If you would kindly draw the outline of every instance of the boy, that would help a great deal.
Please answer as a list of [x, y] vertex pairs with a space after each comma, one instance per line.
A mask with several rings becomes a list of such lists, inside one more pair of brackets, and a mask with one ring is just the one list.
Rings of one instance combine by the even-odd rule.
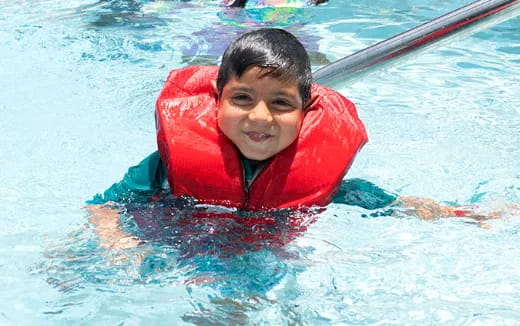
[[[205, 203], [235, 207], [248, 210], [258, 210], [274, 208], [291, 208], [316, 205], [324, 206], [330, 203], [355, 155], [367, 140], [366, 132], [352, 103], [335, 91], [314, 84], [311, 97], [311, 70], [307, 53], [301, 43], [291, 34], [281, 29], [261, 29], [241, 36], [230, 45], [224, 54], [221, 67], [190, 67], [173, 71], [158, 99], [156, 114], [159, 154], [154, 153], [136, 168], [130, 169], [125, 180], [109, 189], [99, 201], [123, 201], [152, 196], [161, 188], [170, 187], [175, 195], [193, 197]], [[387, 194], [387, 199], [383, 206], [396, 198]]]
[[[243, 35], [231, 43], [225, 52], [220, 67], [190, 67], [172, 71], [157, 101], [156, 115], [158, 150], [135, 167], [130, 168], [124, 179], [93, 199], [89, 204], [101, 204], [108, 201], [123, 202], [146, 202], [162, 191], [170, 191], [177, 197], [191, 197], [200, 202], [236, 208], [240, 211], [256, 211], [275, 208], [297, 208], [313, 206], [325, 206], [332, 201], [373, 209], [388, 207], [393, 203], [403, 203], [410, 208], [412, 213], [424, 218], [447, 216], [471, 216], [470, 209], [445, 206], [420, 198], [398, 198], [363, 180], [342, 181], [355, 155], [367, 140], [366, 132], [353, 104], [337, 92], [318, 85], [311, 85], [312, 77], [308, 55], [301, 43], [291, 33], [278, 29], [261, 29]], [[117, 227], [118, 213], [103, 206], [89, 206], [94, 218], [90, 220], [96, 225], [103, 246], [120, 249], [133, 246], [136, 240], [125, 236]]]

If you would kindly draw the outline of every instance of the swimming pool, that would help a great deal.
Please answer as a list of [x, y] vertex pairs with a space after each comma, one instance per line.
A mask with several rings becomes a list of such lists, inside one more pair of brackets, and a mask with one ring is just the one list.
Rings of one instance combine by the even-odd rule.
[[[514, 325], [520, 322], [520, 274], [519, 255], [520, 217], [491, 221], [489, 230], [460, 219], [424, 221], [409, 217], [361, 218], [367, 211], [354, 207], [331, 205], [306, 232], [282, 249], [250, 251], [237, 255], [204, 254], [209, 240], [226, 242], [226, 238], [178, 237], [186, 243], [153, 243], [153, 247], [128, 253], [130, 263], [99, 248], [83, 207], [85, 200], [119, 180], [127, 169], [155, 149], [154, 101], [169, 70], [187, 64], [216, 62], [225, 43], [248, 28], [261, 25], [286, 27], [304, 40], [317, 67], [463, 5], [461, 1], [336, 1], [323, 6], [274, 12], [251, 7], [249, 11], [224, 12], [214, 2], [133, 1], [1, 1], [0, 64], [0, 152], [2, 156], [0, 179], [0, 252], [0, 325], [145, 325], [214, 325], [307, 324]], [[520, 202], [520, 28], [519, 17], [472, 36], [395, 64], [343, 85], [340, 91], [354, 101], [371, 137], [347, 176], [365, 178], [390, 191], [454, 202], [499, 205], [504, 201]], [[138, 265], [139, 255], [147, 257]]]

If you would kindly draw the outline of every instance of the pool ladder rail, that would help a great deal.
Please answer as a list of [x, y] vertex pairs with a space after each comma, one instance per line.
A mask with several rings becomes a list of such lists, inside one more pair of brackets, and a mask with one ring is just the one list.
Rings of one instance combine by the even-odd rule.
[[314, 80], [318, 83], [333, 87], [355, 77], [368, 72], [375, 68], [408, 54], [415, 53], [419, 50], [429, 49], [445, 42], [439, 41], [450, 41], [454, 38], [462, 38], [499, 23], [512, 18], [520, 14], [520, 0], [478, 0], [411, 29], [368, 47], [322, 67], [313, 73]]

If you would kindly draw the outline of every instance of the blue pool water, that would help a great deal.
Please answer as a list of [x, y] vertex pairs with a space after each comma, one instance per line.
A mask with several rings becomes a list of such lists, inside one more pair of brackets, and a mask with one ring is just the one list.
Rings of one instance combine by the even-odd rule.
[[[520, 217], [507, 216], [489, 222], [489, 230], [463, 219], [421, 220], [403, 215], [364, 219], [365, 209], [331, 204], [308, 229], [285, 247], [250, 250], [234, 243], [234, 237], [216, 224], [196, 229], [169, 224], [168, 207], [138, 208], [158, 224], [165, 237], [124, 253], [108, 252], [98, 247], [97, 239], [83, 207], [85, 201], [120, 179], [127, 168], [155, 150], [154, 101], [170, 69], [196, 63], [215, 63], [229, 41], [247, 29], [262, 26], [283, 26], [300, 37], [310, 51], [315, 68], [461, 6], [466, 1], [360, 1], [332, 0], [324, 6], [286, 9], [249, 8], [245, 11], [226, 11], [211, 1], [0, 1], [0, 155], [0, 325], [462, 325], [517, 325], [520, 321]], [[515, 18], [472, 36], [404, 60], [342, 85], [340, 91], [355, 102], [369, 133], [370, 141], [357, 158], [347, 177], [365, 178], [390, 191], [459, 203], [476, 203], [485, 209], [500, 208], [507, 202], [520, 202], [520, 17]], [[128, 212], [121, 217], [131, 229], [133, 216]], [[189, 218], [190, 211], [176, 213], [175, 218]]]

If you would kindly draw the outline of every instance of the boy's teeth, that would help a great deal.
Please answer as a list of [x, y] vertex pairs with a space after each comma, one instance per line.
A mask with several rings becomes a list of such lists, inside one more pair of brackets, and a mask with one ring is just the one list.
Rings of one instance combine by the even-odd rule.
[[247, 134], [252, 140], [259, 141], [264, 140], [270, 137], [270, 135], [266, 133], [258, 132], [248, 132]]

